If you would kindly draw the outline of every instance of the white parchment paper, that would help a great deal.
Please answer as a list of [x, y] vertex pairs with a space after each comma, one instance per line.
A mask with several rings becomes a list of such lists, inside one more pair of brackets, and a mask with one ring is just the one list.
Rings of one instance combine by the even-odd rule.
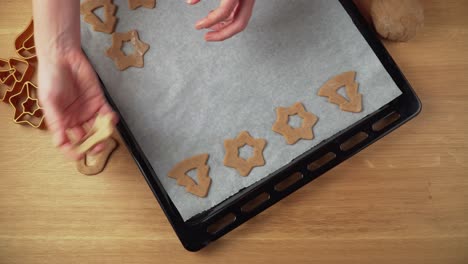
[[[267, 176], [309, 149], [375, 111], [402, 93], [396, 86], [338, 1], [322, 0], [257, 0], [254, 13], [249, 26], [244, 32], [229, 40], [221, 43], [205, 43], [202, 32], [194, 30], [194, 23], [219, 4], [219, 0], [206, 0], [195, 6], [188, 6], [184, 0], [158, 0], [157, 8], [152, 10], [142, 8], [132, 11], [127, 8], [127, 1], [114, 1], [118, 6], [117, 15], [119, 19], [116, 31], [121, 32], [137, 29], [142, 40], [150, 44], [151, 48], [146, 55], [144, 68], [133, 68], [120, 72], [104, 53], [111, 43], [110, 35], [93, 31], [89, 25], [82, 22], [82, 46], [122, 114], [139, 144], [171, 198], [185, 220], [214, 206], [246, 187]], [[223, 166], [224, 151], [223, 140], [237, 136], [241, 130], [248, 130], [252, 136], [264, 138], [268, 141], [264, 154], [266, 161], [265, 166], [254, 169], [248, 177], [240, 177], [235, 170]], [[307, 110], [317, 115], [319, 120], [314, 130], [316, 139], [299, 142], [292, 146], [287, 145], [282, 137], [270, 130], [276, 118], [274, 109], [278, 106], [289, 106], [298, 101], [302, 102]], [[356, 71], [363, 99], [364, 112], [357, 114], [339, 111], [338, 106], [327, 103], [326, 98], [316, 96], [319, 87], [333, 76], [348, 70]], [[207, 198], [200, 198], [188, 193], [172, 179], [167, 177], [167, 172], [176, 164], [182, 160], [201, 153], [208, 153], [212, 185]]]

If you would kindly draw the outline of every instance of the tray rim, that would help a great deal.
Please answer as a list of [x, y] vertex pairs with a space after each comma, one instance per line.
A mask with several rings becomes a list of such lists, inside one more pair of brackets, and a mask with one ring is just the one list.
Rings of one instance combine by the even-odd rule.
[[[185, 221], [183, 219], [159, 180], [154, 170], [142, 151], [121, 114], [101, 80], [101, 85], [107, 99], [120, 118], [117, 128], [138, 167], [182, 244], [189, 251], [197, 251], [223, 236], [292, 193], [359, 152], [407, 122], [419, 114], [422, 108], [421, 102], [395, 62], [371, 28], [359, 12], [353, 1], [345, 0], [335, 0], [340, 2], [358, 29], [379, 59], [386, 70], [402, 92], [400, 96], [370, 115], [344, 130], [307, 151], [287, 165], [280, 168], [268, 176], [241, 191], [212, 208]], [[398, 111], [400, 119], [379, 132], [372, 131], [370, 126], [393, 111]], [[339, 150], [339, 145], [357, 133], [362, 131], [368, 134], [368, 138], [348, 151], [344, 152]], [[329, 152], [339, 153], [334, 159], [313, 173], [304, 169], [307, 165]], [[235, 221], [212, 235], [206, 231], [209, 226], [230, 213], [235, 215]], [[240, 207], [266, 191], [269, 195], [269, 199], [248, 213], [241, 212]], [[301, 173], [303, 178], [280, 193], [274, 191], [274, 185], [282, 181], [297, 172]]]

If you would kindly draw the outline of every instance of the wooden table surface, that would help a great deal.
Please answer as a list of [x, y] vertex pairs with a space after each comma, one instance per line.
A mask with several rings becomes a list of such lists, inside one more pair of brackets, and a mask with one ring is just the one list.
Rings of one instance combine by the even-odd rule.
[[[468, 60], [468, 0], [434, 1], [424, 1], [426, 6], [426, 26], [416, 39], [406, 44], [385, 43], [423, 102], [423, 111], [417, 118], [325, 175], [305, 187], [200, 252], [190, 253], [184, 250], [126, 148], [121, 146], [115, 154], [105, 172], [95, 177], [86, 177], [77, 173], [73, 165], [54, 149], [47, 133], [14, 124], [12, 120], [12, 109], [4, 103], [0, 107], [0, 263], [256, 263], [468, 263]], [[14, 56], [13, 42], [15, 37], [28, 23], [31, 13], [30, 0], [2, 0], [0, 6], [0, 59]]]

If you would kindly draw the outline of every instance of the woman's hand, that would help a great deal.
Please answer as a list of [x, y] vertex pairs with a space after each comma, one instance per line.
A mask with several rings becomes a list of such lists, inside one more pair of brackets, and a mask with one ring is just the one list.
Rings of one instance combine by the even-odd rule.
[[[91, 127], [97, 114], [111, 114], [116, 125], [118, 118], [106, 100], [97, 77], [93, 69], [88, 60], [79, 48], [66, 54], [58, 60], [39, 60], [39, 87], [38, 92], [39, 100], [44, 109], [46, 123], [50, 131], [53, 135], [54, 144], [58, 147], [69, 157], [73, 159], [81, 159], [83, 155], [79, 155], [73, 151], [72, 145], [67, 133], [72, 133], [74, 138], [81, 139], [86, 133], [83, 127]], [[94, 153], [101, 151], [104, 145], [97, 145], [93, 150]]]
[[[33, 0], [34, 26], [34, 37], [39, 64], [38, 71], [38, 96], [45, 113], [45, 119], [48, 129], [52, 132], [55, 145], [61, 149], [68, 156], [74, 159], [82, 159], [82, 155], [74, 152], [68, 131], [74, 139], [79, 140], [85, 135], [85, 128], [93, 124], [97, 114], [112, 114], [114, 123], [117, 123], [117, 116], [106, 101], [98, 79], [91, 65], [81, 49], [80, 28], [80, 1], [46, 0]], [[99, 144], [90, 151], [95, 153], [100, 151], [104, 148], [104, 144]]]
[[[208, 41], [222, 41], [231, 37], [244, 30], [247, 26], [251, 16], [255, 1], [256, 0], [221, 0], [219, 7], [208, 14], [208, 16], [202, 19], [197, 22], [195, 28], [199, 30], [202, 29], [210, 29], [213, 30], [205, 34], [205, 39]], [[198, 3], [202, 0], [187, 0], [187, 3], [193, 5]]]

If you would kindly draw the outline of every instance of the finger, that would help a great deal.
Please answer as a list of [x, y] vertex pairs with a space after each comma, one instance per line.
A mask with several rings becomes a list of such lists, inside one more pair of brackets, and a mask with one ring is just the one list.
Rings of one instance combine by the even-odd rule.
[[118, 124], [119, 118], [116, 112], [112, 109], [110, 105], [106, 103], [101, 108], [98, 113], [104, 115], [111, 115], [112, 122], [114, 125], [114, 126]]
[[65, 132], [65, 129], [59, 128], [61, 129], [51, 130], [53, 134], [52, 135], [53, 145], [56, 147], [60, 147], [66, 143], [68, 142], [68, 138]]
[[221, 22], [209, 28], [213, 31], [220, 31], [230, 24], [231, 23], [223, 22], [225, 21]]
[[69, 128], [68, 135], [69, 139], [72, 144], [75, 144], [79, 142], [86, 134], [86, 132], [82, 126], [77, 126], [70, 129]]
[[220, 6], [212, 12], [209, 13], [208, 16], [198, 21], [195, 27], [196, 29], [200, 29], [209, 28], [222, 21], [223, 21], [228, 18], [235, 9], [238, 3], [238, 0], [221, 0]]
[[82, 159], [84, 158], [84, 154], [77, 153], [75, 150], [75, 146], [69, 143], [65, 143], [59, 148], [64, 154], [68, 159], [77, 161]]
[[205, 36], [206, 41], [222, 41], [227, 39], [244, 30], [247, 26], [249, 22], [251, 16], [255, 0], [244, 0], [239, 8], [238, 13], [233, 22], [222, 29], [223, 30], [208, 32]]
[[226, 20], [220, 22], [209, 28], [210, 29], [214, 31], [219, 31], [221, 30], [233, 22], [238, 6], [237, 5], [235, 9]]
[[186, 2], [191, 5], [194, 5], [200, 2], [202, 0], [187, 0]]
[[97, 144], [96, 146], [89, 151], [89, 154], [94, 155], [95, 155], [101, 152], [105, 149], [106, 145], [103, 141], [102, 143]]
[[84, 122], [82, 126], [85, 132], [88, 133], [91, 128], [94, 121], [95, 120], [89, 120], [85, 122], [85, 124]]

